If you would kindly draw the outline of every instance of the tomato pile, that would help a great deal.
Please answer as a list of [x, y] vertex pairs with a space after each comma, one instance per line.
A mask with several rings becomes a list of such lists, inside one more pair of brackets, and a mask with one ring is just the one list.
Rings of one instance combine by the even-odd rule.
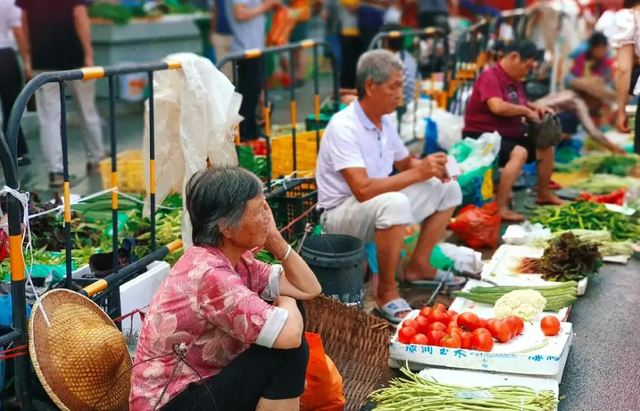
[[620, 189], [609, 194], [601, 195], [594, 195], [587, 192], [584, 192], [579, 195], [576, 200], [582, 200], [606, 204], [613, 204], [623, 206], [625, 196], [628, 189]]
[[494, 339], [501, 343], [505, 343], [522, 333], [524, 326], [523, 320], [517, 316], [511, 316], [504, 320], [491, 319], [485, 320], [470, 312], [459, 314], [452, 310], [447, 310], [443, 304], [436, 304], [433, 308], [429, 307], [423, 308], [415, 319], [407, 319], [402, 322], [402, 327], [398, 333], [398, 339], [400, 343], [407, 344], [427, 345], [458, 349], [471, 349], [486, 352], [492, 351], [494, 344]]

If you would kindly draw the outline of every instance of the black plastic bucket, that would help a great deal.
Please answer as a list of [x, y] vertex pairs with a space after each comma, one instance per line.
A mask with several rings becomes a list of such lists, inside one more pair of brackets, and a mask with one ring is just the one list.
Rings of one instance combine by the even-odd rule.
[[363, 309], [364, 290], [363, 267], [365, 256], [364, 243], [358, 238], [346, 235], [328, 234], [326, 235], [310, 236], [305, 241], [301, 250], [301, 256], [313, 271], [322, 287], [322, 293], [325, 295], [350, 305], [357, 305]]

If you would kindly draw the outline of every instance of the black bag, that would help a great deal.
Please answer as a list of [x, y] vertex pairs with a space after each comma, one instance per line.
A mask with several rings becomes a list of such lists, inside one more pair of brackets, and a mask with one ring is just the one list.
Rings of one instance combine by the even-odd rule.
[[637, 83], [640, 77], [640, 65], [635, 64], [633, 68], [631, 74], [630, 82], [630, 86], [628, 94], [630, 95], [634, 95], [634, 90]]
[[545, 149], [557, 145], [560, 141], [562, 137], [562, 127], [560, 119], [556, 115], [546, 114], [545, 118], [541, 121], [537, 123], [530, 123], [529, 128], [529, 138], [531, 138], [534, 144], [537, 149]]

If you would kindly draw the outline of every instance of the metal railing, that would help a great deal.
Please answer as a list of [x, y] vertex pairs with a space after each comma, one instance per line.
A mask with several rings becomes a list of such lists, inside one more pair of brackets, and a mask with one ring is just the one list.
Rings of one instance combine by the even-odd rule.
[[[294, 52], [298, 50], [312, 49], [314, 104], [314, 110], [316, 125], [316, 150], [319, 150], [320, 138], [320, 116], [321, 106], [320, 89], [319, 48], [323, 49], [330, 60], [332, 71], [332, 90], [334, 106], [334, 112], [338, 112], [340, 108], [339, 82], [337, 60], [330, 45], [326, 41], [316, 40], [305, 40], [301, 42], [275, 47], [247, 50], [242, 53], [231, 54], [221, 59], [216, 66], [221, 69], [227, 64], [233, 64], [233, 83], [237, 84], [243, 80], [238, 77], [237, 67], [238, 61], [256, 59], [263, 57], [288, 55], [290, 60], [289, 69], [289, 75], [293, 81], [295, 79]], [[271, 189], [272, 168], [271, 153], [271, 128], [267, 71], [262, 69], [261, 76], [262, 91], [264, 94], [262, 110], [264, 114], [265, 124], [267, 175], [267, 188]], [[296, 138], [297, 132], [296, 128], [298, 111], [296, 86], [292, 84], [289, 88], [290, 118], [292, 138], [293, 172], [297, 172], [297, 149]], [[239, 145], [241, 137], [239, 132], [237, 142]]]
[[[67, 71], [42, 73], [31, 80], [25, 87], [17, 98], [8, 121], [6, 138], [0, 138], [0, 157], [7, 187], [13, 190], [18, 190], [20, 186], [17, 165], [17, 139], [22, 117], [29, 100], [39, 88], [46, 84], [55, 83], [59, 84], [61, 114], [60, 125], [60, 134], [63, 157], [63, 180], [65, 256], [66, 277], [65, 286], [71, 290], [73, 269], [72, 262], [71, 211], [67, 123], [66, 83], [70, 81], [82, 81], [106, 78], [109, 84], [109, 129], [111, 156], [111, 182], [113, 265], [113, 272], [105, 278], [98, 280], [84, 289], [81, 293], [95, 299], [97, 294], [123, 282], [148, 264], [159, 259], [180, 248], [183, 243], [179, 239], [157, 249], [155, 215], [156, 210], [155, 185], [155, 147], [153, 81], [154, 72], [181, 68], [181, 64], [175, 60], [149, 64], [126, 64], [108, 67], [92, 67]], [[149, 191], [151, 215], [150, 221], [151, 241], [151, 253], [121, 270], [118, 269], [118, 197], [117, 150], [115, 104], [115, 81], [118, 76], [133, 73], [148, 73], [149, 87], [150, 150]], [[13, 323], [14, 331], [0, 338], [0, 343], [5, 344], [13, 340], [19, 346], [27, 343], [27, 330], [25, 262], [22, 247], [23, 234], [21, 227], [24, 211], [19, 199], [9, 194], [7, 200], [12, 301], [13, 305]], [[34, 409], [31, 386], [30, 358], [26, 356], [15, 357], [16, 405], [27, 411]]]

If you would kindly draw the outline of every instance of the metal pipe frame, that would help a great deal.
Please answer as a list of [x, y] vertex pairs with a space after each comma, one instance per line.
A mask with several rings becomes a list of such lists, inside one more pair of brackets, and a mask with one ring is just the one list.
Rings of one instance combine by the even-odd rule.
[[[320, 107], [319, 64], [318, 50], [320, 46], [328, 52], [333, 72], [333, 82], [332, 87], [333, 91], [334, 109], [336, 113], [340, 110], [339, 70], [333, 48], [326, 42], [322, 40], [303, 40], [303, 41], [282, 46], [247, 50], [242, 53], [233, 53], [226, 56], [217, 63], [217, 67], [221, 69], [228, 63], [233, 64], [233, 83], [237, 84], [237, 76], [236, 63], [240, 60], [253, 59], [273, 55], [288, 55], [290, 59], [289, 75], [294, 82], [294, 74], [293, 53], [297, 50], [312, 49], [313, 56], [314, 111], [316, 123], [316, 150], [319, 150], [320, 132], [319, 128], [320, 120]], [[270, 111], [268, 100], [268, 83], [265, 70], [263, 70], [261, 82], [264, 92], [264, 107], [267, 162], [267, 191], [271, 190], [272, 169], [271, 154], [271, 126], [269, 117]], [[297, 172], [297, 155], [296, 130], [297, 118], [296, 91], [293, 84], [289, 90], [292, 137], [293, 172]]]

